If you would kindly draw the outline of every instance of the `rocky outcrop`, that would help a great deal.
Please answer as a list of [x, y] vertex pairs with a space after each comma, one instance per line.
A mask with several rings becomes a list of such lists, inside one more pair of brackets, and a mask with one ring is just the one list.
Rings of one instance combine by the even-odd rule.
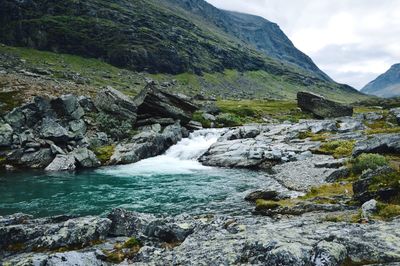
[[45, 169], [47, 171], [71, 171], [76, 169], [75, 162], [75, 157], [71, 155], [66, 155], [58, 154], [54, 159]]
[[307, 92], [299, 92], [297, 95], [298, 106], [304, 111], [313, 113], [316, 117], [325, 118], [351, 116], [353, 115], [353, 107], [343, 105], [339, 103], [328, 100], [323, 97], [319, 95]]
[[400, 125], [400, 108], [394, 108], [390, 110], [390, 114], [391, 114], [395, 117], [398, 124]]
[[187, 124], [192, 118], [192, 113], [198, 109], [189, 99], [182, 98], [182, 96], [174, 95], [158, 89], [154, 83], [150, 83], [134, 100], [136, 105], [138, 106], [138, 115], [141, 121], [150, 117], [168, 118], [172, 118], [175, 120], [180, 120], [183, 125]]
[[171, 146], [175, 144], [180, 140], [181, 140], [185, 131], [178, 122], [176, 124], [168, 126], [161, 132], [149, 131], [142, 132], [133, 137], [129, 142], [125, 144], [121, 144], [117, 145], [115, 151], [110, 160], [110, 164], [126, 164], [133, 163], [146, 158], [156, 156], [161, 154], [167, 150]]
[[137, 106], [129, 97], [118, 91], [110, 87], [108, 87], [100, 91], [95, 98], [95, 101], [94, 101], [96, 108], [104, 112], [112, 115], [120, 119], [125, 120], [129, 120], [133, 125], [136, 121], [137, 113]]
[[357, 156], [363, 153], [381, 153], [385, 154], [396, 153], [400, 153], [400, 135], [395, 133], [393, 134], [383, 134], [375, 135], [368, 139], [357, 142], [354, 148], [353, 152], [353, 156]]
[[9, 124], [5, 124], [0, 122], [0, 147], [10, 147], [12, 144], [12, 140], [13, 130], [11, 126]]

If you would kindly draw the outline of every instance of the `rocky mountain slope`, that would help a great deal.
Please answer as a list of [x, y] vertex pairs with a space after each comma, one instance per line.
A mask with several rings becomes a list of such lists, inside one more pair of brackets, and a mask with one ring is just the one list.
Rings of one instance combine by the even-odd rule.
[[367, 84], [361, 91], [365, 93], [387, 98], [392, 97], [400, 96], [400, 64], [395, 64], [386, 72], [379, 76], [374, 80]]
[[261, 17], [247, 14], [222, 10], [218, 9], [202, 0], [168, 0], [167, 2], [173, 3], [194, 14], [204, 21], [211, 24], [231, 36], [236, 38], [268, 56], [289, 63], [293, 64], [310, 72], [317, 77], [327, 80], [331, 80], [328, 76], [319, 69], [309, 57], [297, 49], [276, 23], [273, 23]]
[[[115, 66], [138, 72], [150, 73], [164, 82], [174, 79], [176, 75], [185, 75], [189, 76], [183, 84], [193, 87], [188, 89], [205, 94], [222, 92], [220, 97], [231, 97], [238, 94], [242, 98], [260, 97], [279, 98], [294, 98], [297, 91], [304, 90], [312, 91], [329, 96], [338, 95], [344, 99], [355, 99], [364, 97], [350, 87], [333, 82], [315, 67], [311, 60], [295, 48], [277, 26], [260, 18], [221, 11], [208, 5], [218, 16], [220, 11], [228, 18], [221, 24], [199, 14], [194, 10], [185, 9], [172, 2], [151, 0], [141, 1], [122, 0], [117, 2], [101, 0], [52, 2], [39, 0], [33, 1], [1, 1], [0, 6], [0, 22], [5, 26], [0, 28], [0, 41], [8, 45], [32, 47], [41, 50], [48, 50], [58, 53], [66, 53], [101, 59]], [[227, 29], [227, 24], [235, 23], [237, 30]], [[254, 34], [247, 36], [251, 31], [248, 27], [254, 29]], [[206, 4], [198, 0], [196, 4]]]

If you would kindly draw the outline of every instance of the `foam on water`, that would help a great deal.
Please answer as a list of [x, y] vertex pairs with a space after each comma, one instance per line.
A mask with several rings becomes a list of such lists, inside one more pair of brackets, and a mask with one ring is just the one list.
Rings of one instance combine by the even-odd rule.
[[209, 171], [213, 168], [201, 165], [197, 160], [212, 144], [216, 142], [223, 132], [223, 130], [217, 129], [203, 129], [191, 133], [188, 138], [184, 138], [165, 152], [165, 154], [151, 158], [145, 159], [133, 164], [113, 167], [98, 170], [98, 172], [116, 176], [136, 176], [140, 175], [144, 176], [159, 175], [184, 174], [189, 174], [195, 171]]

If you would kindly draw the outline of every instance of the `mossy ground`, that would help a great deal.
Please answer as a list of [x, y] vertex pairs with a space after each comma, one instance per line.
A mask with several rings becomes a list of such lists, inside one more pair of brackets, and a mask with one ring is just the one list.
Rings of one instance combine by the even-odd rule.
[[106, 145], [108, 146], [104, 146], [93, 148], [93, 151], [97, 157], [103, 165], [107, 163], [109, 161], [115, 150], [115, 146], [113, 145]]
[[113, 250], [103, 250], [104, 254], [106, 255], [106, 259], [108, 262], [115, 263], [120, 263], [126, 259], [130, 259], [140, 250], [141, 246], [142, 246], [140, 241], [134, 237], [131, 237], [123, 243], [116, 243]]
[[329, 141], [321, 145], [320, 148], [314, 151], [318, 153], [331, 155], [336, 158], [340, 158], [347, 157], [351, 156], [353, 150], [356, 142], [352, 140], [338, 140], [334, 141]]

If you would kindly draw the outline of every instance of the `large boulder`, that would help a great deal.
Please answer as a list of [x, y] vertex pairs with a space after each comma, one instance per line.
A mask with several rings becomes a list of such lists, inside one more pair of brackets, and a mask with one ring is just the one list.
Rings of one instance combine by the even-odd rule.
[[52, 107], [58, 115], [60, 117], [64, 117], [67, 119], [73, 120], [77, 120], [81, 118], [85, 113], [83, 109], [80, 105], [78, 99], [75, 95], [69, 94], [67, 95], [62, 95], [62, 96], [51, 101], [51, 105]]
[[390, 114], [392, 114], [396, 119], [398, 124], [400, 125], [400, 108], [394, 108], [390, 110]]
[[45, 168], [46, 171], [50, 171], [54, 172], [59, 171], [72, 171], [76, 169], [75, 162], [75, 157], [71, 155], [68, 155], [58, 154], [54, 160]]
[[33, 152], [25, 152], [24, 149], [17, 149], [10, 152], [7, 156], [7, 163], [16, 166], [23, 168], [43, 169], [50, 164], [53, 160], [54, 156], [50, 148], [42, 148], [37, 151]]
[[363, 153], [384, 153], [388, 154], [393, 153], [400, 153], [400, 134], [395, 133], [393, 134], [383, 134], [375, 135], [369, 139], [358, 141], [355, 146], [353, 150], [353, 156], [357, 156]]
[[307, 92], [298, 92], [297, 96], [298, 106], [304, 111], [313, 113], [316, 117], [321, 118], [340, 117], [349, 116], [353, 116], [353, 108], [324, 98], [324, 97], [319, 95]]
[[42, 138], [51, 140], [57, 142], [64, 142], [68, 141], [69, 137], [68, 130], [62, 126], [56, 121], [52, 118], [44, 118], [42, 122], [40, 134]]
[[129, 143], [125, 144], [121, 144], [116, 147], [115, 151], [110, 160], [112, 164], [127, 164], [136, 162], [140, 160], [159, 155], [166, 151], [169, 147], [175, 144], [182, 139], [183, 135], [183, 129], [177, 122], [176, 124], [168, 126], [164, 129], [162, 133], [158, 133], [154, 131], [150, 131], [142, 132], [133, 137]]
[[8, 124], [4, 124], [0, 122], [0, 148], [3, 147], [7, 147], [11, 146], [12, 142], [12, 137], [13, 131], [12, 127]]
[[145, 88], [140, 93], [134, 100], [138, 107], [138, 114], [142, 119], [146, 119], [152, 117], [168, 118], [172, 118], [176, 120], [180, 120], [182, 124], [186, 124], [192, 119], [192, 115], [194, 111], [195, 111], [199, 108], [191, 102], [185, 97], [180, 96], [171, 94], [166, 92], [159, 89], [155, 85], [151, 83]]
[[86, 148], [78, 148], [72, 152], [73, 157], [74, 156], [77, 163], [77, 166], [80, 168], [95, 168], [101, 166], [101, 164], [94, 153], [90, 150]]
[[31, 102], [15, 108], [10, 112], [8, 113], [4, 116], [4, 119], [15, 131], [20, 132], [32, 127], [41, 119], [41, 115], [35, 103]]
[[108, 86], [107, 88], [100, 91], [96, 96], [95, 100], [95, 104], [96, 108], [104, 112], [105, 113], [110, 114], [124, 120], [130, 120], [133, 124], [136, 120], [137, 114], [137, 106], [130, 98], [119, 91], [114, 89]]

